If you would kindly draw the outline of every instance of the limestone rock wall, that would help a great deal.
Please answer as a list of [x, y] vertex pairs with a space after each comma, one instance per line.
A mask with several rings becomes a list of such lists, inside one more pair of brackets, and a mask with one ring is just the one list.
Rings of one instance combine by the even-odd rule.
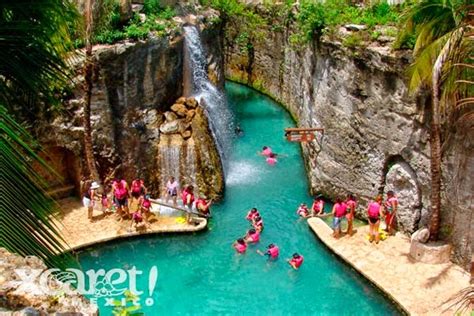
[[[0, 248], [0, 309], [2, 315], [50, 315], [69, 314], [95, 316], [99, 314], [97, 306], [92, 304], [76, 291], [68, 293], [61, 293], [60, 289], [63, 284], [54, 277], [50, 277], [47, 288], [43, 288], [44, 284], [39, 284], [40, 276], [36, 279], [33, 277], [38, 275], [47, 269], [46, 265], [38, 258], [33, 256], [23, 257], [9, 252], [4, 248]], [[25, 275], [33, 278], [29, 279]]]
[[[161, 167], [158, 163], [159, 146], [161, 134], [159, 128], [165, 119], [163, 115], [183, 93], [183, 37], [179, 35], [174, 37], [151, 39], [145, 42], [125, 42], [109, 46], [95, 46], [94, 51], [96, 60], [95, 64], [91, 111], [94, 152], [102, 179], [110, 180], [114, 176], [122, 177], [130, 181], [136, 177], [144, 177], [147, 186], [154, 195], [159, 195], [163, 190], [164, 183], [160, 174]], [[67, 150], [74, 153], [78, 161], [80, 172], [83, 176], [87, 174], [83, 145], [82, 109], [83, 95], [82, 60], [77, 60], [77, 69], [76, 86], [62, 113], [50, 120], [42, 118], [46, 122], [35, 127], [36, 134], [46, 148], [51, 147]], [[223, 59], [221, 46], [215, 45], [206, 48], [211, 66], [209, 70], [219, 85], [223, 86]], [[202, 167], [215, 170], [215, 176], [223, 176], [218, 155], [209, 154], [216, 159], [203, 161]], [[207, 45], [220, 31], [219, 26], [213, 29], [203, 27], [202, 35]], [[211, 186], [209, 194], [216, 197], [222, 194], [223, 186], [221, 180], [219, 185]], [[196, 143], [200, 146], [199, 151], [206, 152], [215, 148], [210, 144]], [[206, 120], [201, 120], [201, 124], [207, 124]], [[196, 167], [195, 172], [200, 173], [200, 169]], [[205, 140], [213, 142], [211, 137]], [[191, 179], [197, 175], [189, 175]]]
[[[427, 96], [420, 96], [415, 99], [409, 96], [404, 75], [410, 55], [406, 53], [392, 53], [388, 47], [370, 46], [364, 49], [350, 49], [335, 41], [324, 39], [296, 47], [290, 43], [291, 27], [281, 29], [271, 28], [263, 31], [264, 41], [256, 40], [243, 48], [239, 42], [230, 40], [226, 41], [226, 78], [249, 85], [265, 93], [283, 104], [291, 113], [300, 127], [323, 127], [326, 132], [318, 140], [302, 146], [312, 193], [321, 193], [331, 198], [351, 192], [359, 198], [358, 216], [365, 217], [367, 203], [375, 194], [392, 189], [398, 191], [401, 201], [397, 221], [403, 232], [410, 233], [429, 222], [430, 175], [428, 119], [430, 113], [426, 110]], [[455, 236], [458, 229], [456, 260], [464, 264], [470, 260], [473, 242], [472, 233], [472, 222], [473, 181], [472, 177], [462, 180], [456, 179], [457, 186], [461, 186], [466, 203], [454, 204], [444, 200], [446, 212], [457, 214], [456, 221], [444, 216], [442, 226], [453, 225], [451, 236]], [[472, 160], [462, 150], [469, 141], [472, 148], [472, 131], [471, 136], [452, 148], [452, 156], [444, 167], [444, 171], [448, 178], [453, 177], [451, 165], [457, 162], [458, 172], [472, 173]]]

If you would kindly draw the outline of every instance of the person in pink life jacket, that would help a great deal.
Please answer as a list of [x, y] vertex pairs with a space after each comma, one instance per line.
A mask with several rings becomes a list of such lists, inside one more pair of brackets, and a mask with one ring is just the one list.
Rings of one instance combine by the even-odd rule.
[[196, 201], [195, 205], [198, 212], [202, 215], [208, 218], [211, 216], [210, 210], [210, 206], [212, 203], [212, 199], [208, 201], [206, 201], [206, 197], [204, 196], [200, 196]]
[[309, 210], [305, 203], [301, 203], [297, 210], [297, 213], [300, 217], [305, 218], [310, 217], [311, 215]]
[[272, 150], [271, 148], [267, 146], [263, 146], [262, 150], [259, 154], [263, 156], [268, 157], [272, 154], [273, 154]]
[[324, 214], [324, 202], [320, 195], [318, 195], [314, 200], [311, 210], [312, 210], [313, 216], [325, 215]]
[[291, 259], [288, 259], [287, 261], [293, 269], [297, 270], [298, 269], [299, 269], [302, 264], [304, 260], [303, 256], [297, 253], [294, 253]]
[[273, 153], [271, 153], [266, 159], [267, 164], [273, 166], [277, 163], [276, 155]]
[[128, 218], [129, 216], [128, 200], [129, 196], [129, 191], [127, 182], [124, 179], [120, 180], [117, 179], [113, 181], [112, 186], [112, 190], [113, 194], [114, 202], [117, 208], [117, 213], [120, 218], [123, 219], [123, 215]]
[[142, 196], [146, 194], [146, 188], [144, 185], [144, 180], [139, 178], [137, 178], [132, 181], [131, 186], [130, 193], [131, 197], [130, 199], [129, 208], [132, 208], [132, 205], [136, 200], [139, 207], [139, 201]]
[[347, 211], [347, 206], [342, 200], [339, 196], [336, 200], [336, 202], [333, 207], [332, 211], [333, 219], [333, 231], [334, 229], [333, 236], [335, 239], [339, 238], [341, 234], [341, 224], [342, 220], [345, 216]]
[[398, 200], [393, 191], [388, 191], [387, 194], [387, 200], [385, 201], [384, 208], [384, 214], [386, 227], [386, 231], [387, 231], [389, 235], [393, 235], [394, 231], [394, 220], [396, 216], [396, 212], [398, 207]]
[[279, 249], [275, 244], [271, 243], [272, 244], [268, 245], [266, 252], [264, 253], [259, 250], [255, 251], [258, 253], [263, 256], [265, 255], [268, 256], [268, 259], [276, 260], [278, 258], [279, 254]]
[[381, 195], [377, 195], [377, 197], [370, 203], [369, 203], [367, 211], [368, 215], [369, 225], [369, 241], [371, 242], [375, 241], [378, 245], [378, 243], [380, 239], [379, 233], [380, 217], [382, 210], [382, 201], [383, 199]]
[[347, 211], [346, 218], [348, 222], [347, 234], [350, 236], [354, 235], [353, 234], [353, 221], [355, 213], [356, 205], [357, 205], [355, 197], [351, 194], [348, 194], [347, 201], [346, 199]]
[[150, 217], [152, 205], [151, 206], [150, 196], [149, 194], [145, 194], [144, 196], [140, 198], [139, 203], [139, 207], [138, 209], [142, 215], [143, 218], [145, 222], [145, 224], [149, 229], [150, 225], [148, 218]]
[[189, 211], [186, 214], [186, 220], [188, 224], [191, 222], [191, 218], [192, 206], [195, 199], [193, 191], [194, 191], [194, 189], [192, 185], [188, 185], [182, 192], [181, 196], [183, 204]]
[[247, 243], [256, 243], [259, 241], [260, 237], [260, 233], [254, 229], [253, 228], [249, 230], [244, 238], [244, 241]]
[[260, 216], [260, 215], [257, 209], [256, 208], [252, 208], [247, 214], [246, 219], [252, 222], [255, 217]]
[[259, 216], [257, 216], [253, 219], [252, 224], [256, 231], [260, 232], [260, 233], [262, 232], [264, 227], [262, 218]]
[[245, 253], [246, 249], [247, 249], [247, 245], [244, 239], [240, 238], [238, 240], [233, 243], [233, 247], [235, 248], [237, 252], [241, 254]]

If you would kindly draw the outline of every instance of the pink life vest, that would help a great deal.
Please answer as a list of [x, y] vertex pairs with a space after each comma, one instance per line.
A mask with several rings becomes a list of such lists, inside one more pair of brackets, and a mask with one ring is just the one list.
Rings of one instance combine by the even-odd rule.
[[342, 203], [336, 203], [335, 206], [335, 217], [339, 217], [337, 218], [343, 217], [346, 213], [347, 209], [347, 205], [345, 203], [341, 202]]
[[263, 155], [268, 157], [271, 153], [272, 155], [272, 151], [270, 147], [268, 147], [262, 151], [262, 153]]
[[291, 262], [295, 264], [293, 265], [297, 268], [299, 268], [302, 264], [304, 259], [303, 256], [300, 255], [298, 258], [295, 258], [291, 259]]
[[151, 206], [151, 204], [150, 200], [143, 200], [142, 207], [146, 209], [149, 209]]
[[190, 205], [194, 200], [194, 195], [190, 192], [186, 191], [188, 190], [183, 190], [182, 195], [182, 200], [184, 205], [187, 205], [188, 195], [190, 196]]
[[272, 166], [276, 164], [277, 162], [277, 160], [275, 158], [269, 157], [267, 158], [266, 159], [267, 164], [272, 165]]
[[272, 259], [276, 259], [279, 255], [279, 248], [277, 246], [273, 246], [273, 247], [268, 249], [267, 253], [269, 254]]
[[234, 246], [237, 251], [237, 252], [242, 253], [246, 252], [247, 246], [246, 244], [241, 244], [237, 242]]
[[324, 201], [323, 200], [319, 200], [319, 202], [317, 202], [313, 203], [312, 209], [313, 211], [318, 213], [322, 210], [324, 205]]
[[251, 239], [250, 241], [254, 243], [258, 242], [259, 240], [260, 235], [258, 231], [257, 231], [253, 234], [249, 234], [250, 239]]
[[303, 217], [308, 215], [308, 213], [309, 213], [307, 208], [303, 207], [300, 206], [297, 211], [297, 213], [298, 215]]
[[140, 180], [134, 180], [132, 183], [131, 191], [134, 193], [141, 193], [141, 191], [142, 185]]
[[247, 220], [252, 220], [257, 216], [259, 215], [258, 211], [257, 211], [253, 213], [251, 212], [253, 211], [249, 211], [246, 217]]
[[369, 205], [368, 212], [368, 216], [372, 218], [378, 218], [380, 214], [380, 207], [381, 207], [379, 203], [375, 202], [371, 202]]
[[394, 202], [396, 204], [398, 203], [398, 199], [394, 196], [390, 198], [385, 202], [385, 207], [388, 212], [389, 213], [393, 213], [393, 206]]
[[126, 184], [127, 185], [125, 180], [121, 180], [120, 183], [116, 183], [115, 186], [114, 196], [118, 199], [122, 200], [122, 199], [126, 198], [128, 194], [128, 189], [126, 188]]

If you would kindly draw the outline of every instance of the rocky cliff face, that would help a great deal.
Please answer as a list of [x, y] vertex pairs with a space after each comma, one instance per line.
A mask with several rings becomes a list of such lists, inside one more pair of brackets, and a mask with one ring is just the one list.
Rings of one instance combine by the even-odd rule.
[[[429, 217], [430, 175], [429, 168], [429, 135], [426, 122], [429, 114], [425, 109], [426, 97], [420, 96], [415, 99], [408, 95], [404, 72], [408, 64], [408, 57], [402, 53], [393, 53], [387, 48], [375, 46], [362, 49], [349, 49], [337, 41], [324, 39], [296, 47], [290, 43], [291, 28], [263, 30], [262, 40], [244, 44], [229, 40], [226, 45], [226, 77], [250, 85], [274, 98], [288, 108], [300, 127], [321, 127], [325, 129], [316, 141], [302, 144], [304, 156], [312, 193], [321, 193], [331, 198], [353, 192], [359, 199], [358, 215], [365, 218], [367, 202], [378, 193], [390, 190], [396, 191], [400, 199], [400, 207], [397, 220], [401, 230], [410, 233], [427, 224]], [[460, 235], [467, 236], [472, 223], [472, 211], [459, 212], [460, 204], [448, 206], [470, 224], [455, 224]], [[464, 247], [458, 261], [465, 263], [469, 261], [473, 237], [471, 228], [471, 236], [457, 243]], [[460, 150], [463, 146], [459, 145], [455, 154], [463, 157], [464, 165], [458, 165], [467, 175], [473, 164]], [[456, 180], [465, 188], [473, 185], [473, 180]], [[472, 201], [473, 192], [464, 188], [465, 199]], [[450, 220], [444, 216], [442, 226], [450, 225]], [[446, 174], [451, 174], [451, 168], [444, 168]], [[448, 202], [445, 198], [445, 209]], [[470, 219], [464, 218], [470, 214]]]
[[[136, 177], [143, 177], [154, 195], [160, 194], [164, 185], [162, 172], [170, 174], [177, 171], [165, 171], [159, 157], [167, 141], [163, 141], [159, 128], [165, 120], [164, 114], [183, 93], [183, 38], [179, 33], [172, 37], [151, 39], [145, 42], [125, 42], [110, 46], [98, 46], [94, 48], [95, 64], [91, 111], [94, 151], [99, 167], [102, 179], [109, 179], [117, 175], [130, 181]], [[41, 124], [35, 128], [44, 147], [72, 153], [75, 158], [73, 165], [82, 170], [76, 174], [86, 174], [83, 150], [82, 103], [83, 97], [82, 78], [80, 74], [76, 79], [77, 84], [73, 91], [73, 95], [65, 106], [65, 111], [46, 124]], [[188, 174], [189, 169], [178, 169], [179, 175], [178, 179], [193, 179], [202, 184], [204, 180], [200, 180], [208, 170], [214, 170], [214, 177], [222, 177], [221, 164], [211, 138], [199, 139], [198, 134], [188, 136], [196, 151], [208, 153], [193, 170], [194, 174]], [[223, 85], [223, 62], [221, 45], [206, 46], [210, 66], [210, 71], [218, 84]], [[211, 186], [203, 191], [215, 198], [222, 193], [224, 181], [215, 179]], [[206, 28], [203, 27], [202, 36], [206, 43], [219, 35], [220, 27]], [[198, 117], [196, 120], [201, 124], [196, 130], [207, 130], [207, 121]], [[81, 73], [82, 59], [77, 64], [78, 73]], [[78, 183], [77, 175], [71, 182]], [[188, 155], [181, 152], [178, 156]]]

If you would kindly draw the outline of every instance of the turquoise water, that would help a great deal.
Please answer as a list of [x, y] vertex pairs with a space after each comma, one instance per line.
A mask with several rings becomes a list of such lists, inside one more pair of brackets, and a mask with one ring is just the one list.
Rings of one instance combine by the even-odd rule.
[[[244, 131], [244, 135], [235, 141], [228, 172], [225, 199], [211, 209], [214, 215], [208, 231], [193, 235], [157, 236], [116, 242], [96, 247], [81, 254], [80, 260], [84, 269], [136, 268], [147, 272], [152, 265], [156, 265], [159, 273], [153, 295], [154, 305], [142, 308], [146, 315], [202, 314], [283, 315], [289, 314], [346, 315], [395, 315], [399, 313], [391, 303], [355, 272], [343, 264], [322, 245], [308, 228], [306, 222], [297, 218], [295, 211], [300, 202], [310, 203], [311, 199], [298, 145], [286, 141], [283, 136], [283, 128], [295, 125], [288, 113], [268, 98], [246, 87], [227, 82], [226, 91], [237, 121]], [[245, 216], [250, 207], [257, 207], [263, 216], [265, 227], [259, 245], [249, 245], [246, 255], [238, 255], [230, 245], [250, 228]], [[264, 145], [271, 146], [275, 152], [284, 154], [275, 167], [268, 166], [262, 157], [255, 153]], [[263, 250], [270, 243], [276, 243], [280, 248], [280, 258], [275, 262], [270, 262], [256, 253], [256, 249]], [[304, 265], [297, 271], [292, 270], [285, 261], [294, 252], [300, 252], [305, 258]], [[139, 279], [138, 289], [148, 290], [148, 279]], [[110, 315], [110, 308], [102, 306], [101, 315]], [[144, 291], [143, 300], [148, 296], [148, 291]]]

